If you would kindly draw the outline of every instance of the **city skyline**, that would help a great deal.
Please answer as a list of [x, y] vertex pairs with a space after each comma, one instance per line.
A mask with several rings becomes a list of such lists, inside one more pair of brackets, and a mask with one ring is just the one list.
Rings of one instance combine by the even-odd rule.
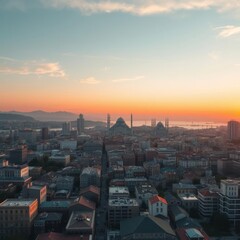
[[174, 0], [168, 1], [159, 0], [153, 1], [110, 1], [38, 0], [30, 3], [23, 0], [4, 1], [0, 5], [0, 26], [2, 34], [0, 41], [0, 92], [1, 96], [0, 111], [31, 111], [39, 109], [47, 111], [65, 111], [90, 115], [106, 114], [127, 116], [132, 113], [137, 120], [142, 116], [157, 117], [168, 117], [173, 120], [184, 119], [188, 120], [225, 121], [232, 119], [238, 120], [240, 115], [238, 99], [240, 87], [239, 79], [240, 75], [240, 58], [239, 54], [240, 30], [240, 4], [232, 0], [224, 0], [218, 1], [210, 0], [202, 1], [188, 0], [178, 1]]

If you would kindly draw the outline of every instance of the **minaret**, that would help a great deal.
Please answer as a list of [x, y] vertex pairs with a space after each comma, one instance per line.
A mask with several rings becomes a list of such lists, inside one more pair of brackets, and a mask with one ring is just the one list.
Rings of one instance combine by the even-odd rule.
[[151, 126], [152, 128], [156, 127], [156, 118], [152, 118], [154, 119], [151, 119]]
[[131, 112], [131, 135], [133, 135], [133, 116]]
[[107, 131], [109, 131], [111, 125], [111, 121], [110, 114], [107, 114]]
[[169, 119], [167, 118], [165, 118], [165, 127], [168, 134], [169, 126]]

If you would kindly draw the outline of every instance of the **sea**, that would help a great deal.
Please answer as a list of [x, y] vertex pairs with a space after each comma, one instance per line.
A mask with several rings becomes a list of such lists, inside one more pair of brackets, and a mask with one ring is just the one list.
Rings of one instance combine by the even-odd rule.
[[[180, 127], [185, 128], [190, 130], [199, 129], [205, 129], [216, 128], [221, 126], [226, 127], [227, 125], [227, 123], [211, 122], [199, 122], [181, 121], [169, 121], [169, 127]], [[149, 120], [136, 120], [134, 121], [133, 122], [133, 127], [144, 126], [151, 126], [151, 121]], [[50, 128], [50, 131], [60, 131], [63, 129], [59, 128]], [[0, 128], [0, 133], [5, 133], [5, 134], [9, 132], [9, 130], [1, 130]], [[130, 120], [126, 120], [126, 123], [129, 127], [131, 124]], [[110, 122], [113, 124], [116, 122], [114, 121]], [[37, 131], [40, 131], [40, 129], [37, 129]], [[163, 122], [162, 122], [163, 124], [165, 123]], [[93, 127], [88, 127], [91, 128]]]
[[[201, 122], [179, 121], [169, 121], [169, 127], [182, 127], [188, 129], [203, 129], [216, 128], [222, 126], [227, 126], [227, 123], [211, 122]], [[151, 126], [151, 120], [147, 121], [143, 120], [145, 121], [135, 121], [133, 122], [133, 126]], [[126, 123], [129, 127], [131, 125], [130, 121], [126, 121]], [[162, 122], [163, 124], [165, 123], [163, 122]]]

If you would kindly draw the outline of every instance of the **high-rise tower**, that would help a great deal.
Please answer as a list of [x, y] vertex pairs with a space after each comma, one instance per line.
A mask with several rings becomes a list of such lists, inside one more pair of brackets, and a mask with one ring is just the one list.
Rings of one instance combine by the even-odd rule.
[[240, 135], [240, 123], [236, 121], [232, 121], [234, 120], [228, 122], [228, 124], [227, 129], [228, 127], [228, 139], [230, 140], [234, 140], [239, 139]]
[[169, 127], [169, 119], [167, 118], [165, 118], [165, 127], [168, 133]]
[[84, 125], [85, 120], [84, 119], [83, 114], [80, 114], [78, 119], [77, 120], [77, 128], [78, 134], [83, 134], [84, 132], [84, 127], [85, 123]]
[[110, 114], [107, 114], [107, 131], [109, 131], [111, 125], [111, 121]]
[[131, 113], [131, 135], [133, 135], [133, 115]]

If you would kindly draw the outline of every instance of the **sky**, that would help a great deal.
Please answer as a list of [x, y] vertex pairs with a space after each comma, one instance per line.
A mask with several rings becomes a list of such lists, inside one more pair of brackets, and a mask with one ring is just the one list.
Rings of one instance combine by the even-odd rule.
[[46, 111], [66, 111], [94, 116], [107, 114], [123, 116], [133, 114], [137, 119], [156, 118], [163, 119], [167, 117], [174, 120], [184, 120], [225, 121], [240, 118], [240, 1], [230, 0], [107, 0], [0, 0], [0, 111], [31, 111], [40, 109]]

